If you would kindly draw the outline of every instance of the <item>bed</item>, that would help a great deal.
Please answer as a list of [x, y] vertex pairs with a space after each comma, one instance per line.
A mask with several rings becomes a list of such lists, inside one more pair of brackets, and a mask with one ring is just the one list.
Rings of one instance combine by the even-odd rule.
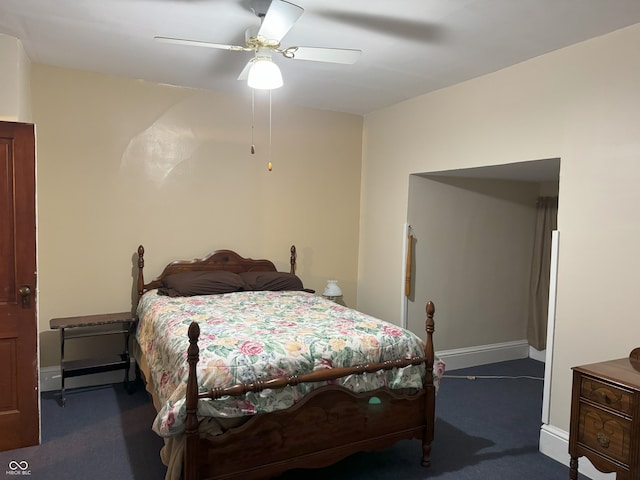
[[426, 306], [426, 341], [394, 325], [363, 314], [326, 299], [305, 288], [296, 274], [296, 248], [290, 248], [290, 272], [278, 272], [272, 261], [247, 259], [231, 250], [218, 250], [198, 260], [170, 262], [158, 277], [146, 284], [144, 278], [144, 247], [138, 247], [137, 309], [138, 323], [133, 354], [158, 413], [152, 429], [166, 440], [161, 456], [167, 467], [167, 480], [226, 479], [269, 479], [291, 469], [326, 467], [356, 452], [384, 449], [402, 439], [419, 439], [423, 442], [421, 464], [428, 467], [434, 434], [435, 394], [445, 365], [434, 357], [433, 339], [435, 306], [429, 301]]

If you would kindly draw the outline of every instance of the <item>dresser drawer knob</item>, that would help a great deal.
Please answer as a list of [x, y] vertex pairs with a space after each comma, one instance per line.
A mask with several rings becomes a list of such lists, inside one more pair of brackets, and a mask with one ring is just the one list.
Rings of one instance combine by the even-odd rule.
[[597, 440], [600, 445], [604, 448], [608, 448], [610, 443], [610, 439], [607, 436], [607, 435], [602, 432], [598, 432], [597, 435]]

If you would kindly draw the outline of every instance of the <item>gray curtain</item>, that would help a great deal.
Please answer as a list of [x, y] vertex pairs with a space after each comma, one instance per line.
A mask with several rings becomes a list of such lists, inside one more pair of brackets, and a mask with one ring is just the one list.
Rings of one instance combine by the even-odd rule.
[[548, 305], [549, 301], [550, 271], [552, 233], [557, 227], [558, 196], [554, 197], [539, 197], [537, 204], [537, 214], [536, 227], [530, 277], [528, 323], [528, 343], [538, 350], [544, 350], [546, 346]]

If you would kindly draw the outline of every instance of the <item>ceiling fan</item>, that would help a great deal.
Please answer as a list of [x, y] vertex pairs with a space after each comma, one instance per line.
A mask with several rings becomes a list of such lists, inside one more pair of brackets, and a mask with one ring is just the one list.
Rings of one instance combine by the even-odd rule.
[[305, 10], [301, 7], [283, 0], [253, 0], [251, 9], [260, 20], [260, 25], [249, 27], [245, 32], [245, 46], [214, 43], [203, 41], [156, 36], [155, 40], [167, 43], [195, 46], [234, 51], [255, 53], [238, 76], [238, 80], [247, 80], [249, 86], [253, 88], [270, 90], [282, 86], [283, 82], [281, 73], [276, 63], [271, 59], [274, 53], [280, 54], [286, 59], [316, 61], [343, 64], [352, 64], [356, 62], [361, 54], [361, 50], [351, 49], [299, 46], [281, 47], [281, 41], [300, 17]]

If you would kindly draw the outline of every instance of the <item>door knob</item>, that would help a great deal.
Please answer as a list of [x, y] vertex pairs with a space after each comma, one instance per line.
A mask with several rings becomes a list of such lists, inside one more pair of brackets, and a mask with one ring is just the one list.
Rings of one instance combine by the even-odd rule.
[[26, 285], [23, 285], [23, 286], [19, 288], [18, 292], [21, 298], [22, 307], [25, 308], [29, 308], [30, 306], [31, 294], [31, 290], [30, 286]]

